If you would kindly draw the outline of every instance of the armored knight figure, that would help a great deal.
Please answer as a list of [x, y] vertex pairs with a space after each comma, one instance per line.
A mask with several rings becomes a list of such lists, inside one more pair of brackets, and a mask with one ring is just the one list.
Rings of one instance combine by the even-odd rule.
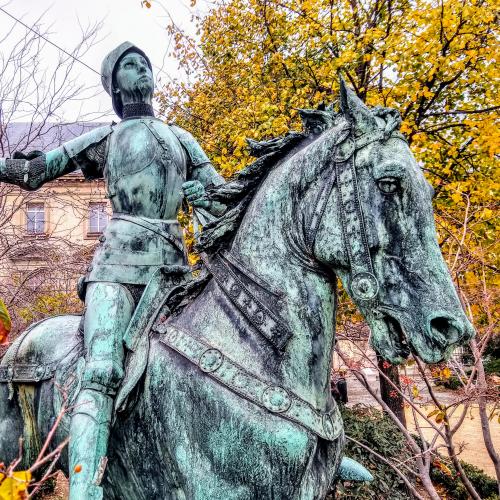
[[113, 400], [124, 374], [124, 355], [123, 336], [145, 286], [157, 270], [165, 266], [186, 265], [186, 252], [177, 216], [184, 195], [189, 202], [216, 215], [225, 207], [204, 200], [204, 187], [224, 183], [201, 148], [190, 134], [178, 127], [166, 124], [155, 118], [151, 104], [153, 89], [152, 66], [145, 53], [129, 42], [125, 42], [112, 51], [103, 61], [101, 73], [103, 86], [111, 96], [114, 109], [122, 122], [95, 129], [45, 154], [38, 152], [29, 154], [15, 153], [13, 159], [0, 159], [0, 181], [15, 184], [26, 190], [35, 190], [45, 183], [80, 168], [87, 179], [104, 177], [113, 212], [83, 283], [85, 305], [84, 332], [85, 358], [80, 359], [83, 373], [80, 391], [74, 405], [70, 433], [70, 500], [89, 500], [102, 498], [102, 489], [99, 485], [106, 463], [107, 446], [113, 410]]

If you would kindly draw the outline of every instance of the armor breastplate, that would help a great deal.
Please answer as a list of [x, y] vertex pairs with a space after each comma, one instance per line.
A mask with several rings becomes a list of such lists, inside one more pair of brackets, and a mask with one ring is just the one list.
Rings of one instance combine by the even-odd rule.
[[159, 120], [150, 118], [124, 120], [115, 126], [109, 140], [104, 176], [107, 184], [108, 193], [114, 212], [119, 212], [159, 219], [175, 219], [182, 200], [181, 193], [181, 185], [186, 180], [187, 170], [186, 156], [179, 141], [167, 125]]

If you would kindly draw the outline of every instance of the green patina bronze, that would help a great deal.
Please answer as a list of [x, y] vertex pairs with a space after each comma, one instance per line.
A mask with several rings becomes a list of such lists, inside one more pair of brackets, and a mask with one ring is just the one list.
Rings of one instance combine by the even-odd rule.
[[[224, 185], [191, 135], [146, 116], [152, 90], [149, 61], [141, 51], [124, 43], [103, 63], [103, 83], [113, 97], [115, 111], [126, 118], [118, 125], [92, 132], [57, 152], [32, 159], [26, 157], [0, 163], [0, 177], [32, 189], [78, 165], [88, 177], [104, 175], [115, 214], [83, 284], [87, 309], [84, 320], [76, 316], [52, 318], [30, 328], [8, 351], [0, 366], [0, 458], [6, 462], [17, 454], [16, 437], [28, 427], [22, 416], [32, 415], [27, 446], [35, 449], [47, 434], [63, 399], [56, 387], [64, 385], [73, 414], [64, 418], [56, 437], [71, 435], [70, 454], [61, 458], [62, 467], [71, 472], [71, 498], [150, 499], [321, 499], [338, 479], [370, 480], [370, 474], [352, 460], [341, 458], [344, 439], [340, 415], [330, 393], [329, 377], [335, 336], [336, 280], [337, 275], [370, 325], [373, 346], [386, 359], [399, 364], [413, 351], [427, 362], [438, 362], [473, 335], [437, 245], [431, 204], [432, 192], [399, 130], [398, 112], [382, 108], [369, 109], [341, 82], [341, 109], [301, 110], [305, 131], [250, 145], [257, 160]], [[175, 222], [182, 187], [204, 227], [196, 244], [204, 262], [194, 279], [185, 265], [182, 238]], [[72, 473], [76, 464], [82, 465], [82, 473]]]
[[180, 128], [167, 125], [154, 117], [151, 105], [153, 82], [151, 64], [145, 53], [126, 41], [108, 55], [102, 65], [102, 84], [111, 97], [114, 109], [123, 120], [119, 124], [102, 127], [69, 142], [57, 149], [34, 157], [19, 154], [0, 163], [0, 180], [17, 184], [26, 189], [36, 189], [45, 183], [80, 167], [87, 178], [104, 177], [113, 213], [86, 275], [80, 284], [80, 294], [87, 307], [83, 325], [85, 354], [82, 382], [72, 419], [70, 453], [72, 470], [78, 464], [82, 466], [82, 473], [71, 476], [71, 499], [100, 498], [102, 491], [94, 485], [105, 456], [113, 405], [113, 397], [123, 377], [124, 350], [123, 337], [143, 289], [159, 269], [167, 271], [186, 264], [186, 254], [181, 230], [177, 221], [177, 214], [182, 202], [182, 190], [192, 204], [217, 212], [221, 207], [203, 200], [204, 188], [223, 182], [194, 138]]

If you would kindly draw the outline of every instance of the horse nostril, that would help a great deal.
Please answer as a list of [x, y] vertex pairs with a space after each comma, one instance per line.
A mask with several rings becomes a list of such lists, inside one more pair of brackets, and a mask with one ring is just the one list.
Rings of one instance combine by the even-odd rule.
[[440, 316], [433, 318], [430, 322], [430, 330], [436, 340], [440, 339], [442, 344], [449, 345], [458, 342], [463, 336], [463, 329], [460, 324], [456, 321], [452, 319], [445, 317]]

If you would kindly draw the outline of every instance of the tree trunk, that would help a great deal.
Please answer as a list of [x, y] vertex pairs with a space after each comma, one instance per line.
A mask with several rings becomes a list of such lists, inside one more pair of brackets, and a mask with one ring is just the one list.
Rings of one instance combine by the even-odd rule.
[[[399, 419], [402, 424], [406, 427], [406, 419], [404, 411], [404, 401], [402, 397], [386, 379], [381, 375], [379, 376], [380, 384], [381, 398]], [[399, 376], [399, 371], [397, 366], [393, 365], [386, 361], [377, 354], [378, 367], [381, 372], [389, 378], [396, 387], [401, 388]]]
[[474, 356], [477, 369], [477, 387], [479, 390], [478, 403], [481, 425], [485, 446], [489, 456], [494, 465], [497, 480], [499, 496], [500, 494], [500, 454], [496, 451], [491, 432], [489, 414], [488, 416], [487, 398], [485, 394], [488, 388], [481, 352], [478, 347], [476, 340], [474, 338], [470, 343]]

